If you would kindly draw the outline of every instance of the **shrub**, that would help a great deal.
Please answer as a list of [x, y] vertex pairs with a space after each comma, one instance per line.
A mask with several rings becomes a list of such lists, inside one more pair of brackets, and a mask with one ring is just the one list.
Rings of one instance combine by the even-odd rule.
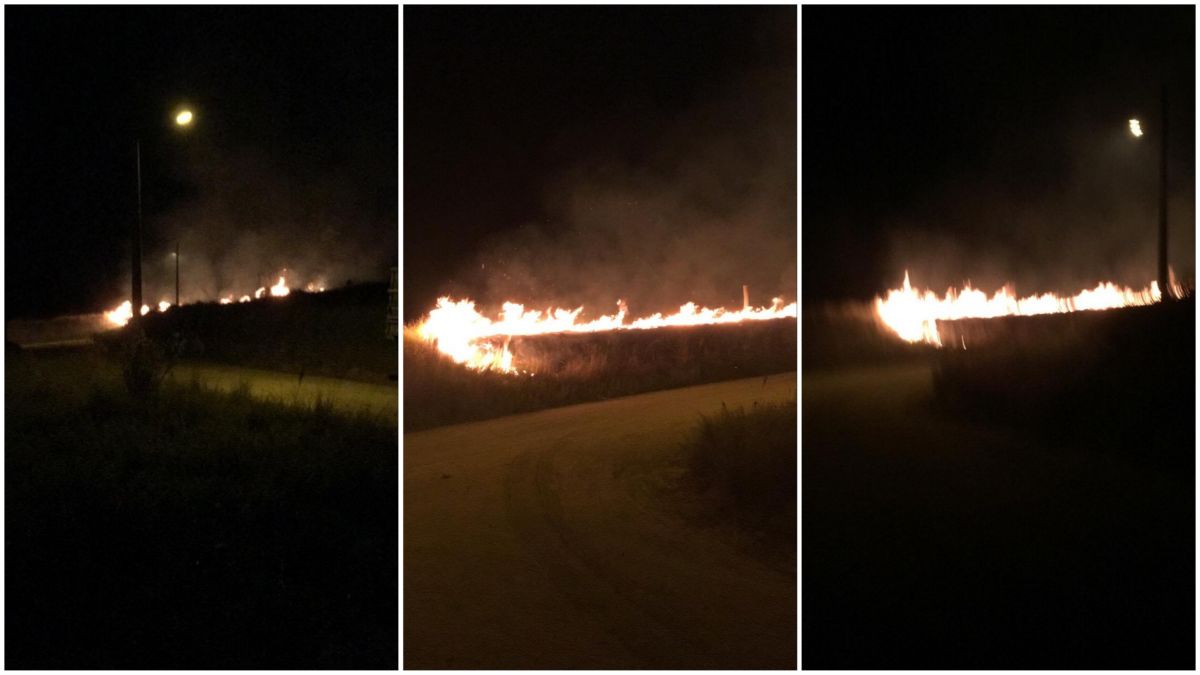
[[690, 471], [701, 485], [735, 508], [752, 514], [769, 515], [795, 507], [797, 456], [796, 431], [796, 405], [793, 401], [780, 404], [755, 405], [748, 411], [743, 408], [730, 410], [723, 405], [720, 413], [714, 416], [703, 416], [686, 447]]
[[129, 393], [136, 398], [146, 398], [157, 393], [172, 364], [165, 351], [157, 344], [148, 338], [139, 329], [128, 333], [121, 357], [121, 369], [124, 382]]

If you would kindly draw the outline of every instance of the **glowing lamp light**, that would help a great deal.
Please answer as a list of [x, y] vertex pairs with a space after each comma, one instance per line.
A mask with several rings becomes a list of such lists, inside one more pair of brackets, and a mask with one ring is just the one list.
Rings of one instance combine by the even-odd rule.
[[181, 127], [190, 125], [193, 120], [193, 114], [189, 109], [184, 109], [176, 114], [175, 120], [176, 124]]
[[1135, 119], [1129, 119], [1129, 126], [1130, 130], [1134, 137], [1141, 137], [1143, 134], [1139, 120]]

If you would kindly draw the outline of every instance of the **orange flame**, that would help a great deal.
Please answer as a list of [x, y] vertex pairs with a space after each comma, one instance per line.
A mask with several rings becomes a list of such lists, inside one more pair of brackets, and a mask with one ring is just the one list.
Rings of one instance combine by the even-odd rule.
[[[260, 288], [255, 292], [253, 298], [249, 295], [241, 295], [236, 302], [243, 303], [269, 295], [271, 297], [286, 297], [291, 291], [284, 275], [280, 275], [276, 284], [272, 286]], [[103, 313], [106, 320], [112, 327], [121, 327], [126, 325], [132, 317], [131, 302], [127, 300], [116, 307]], [[323, 292], [326, 288], [320, 280], [308, 283], [304, 290], [310, 292]], [[157, 311], [164, 312], [173, 305], [164, 299], [157, 303]], [[219, 304], [224, 305], [235, 303], [235, 297], [231, 294], [218, 299]], [[151, 311], [151, 306], [143, 305], [139, 313], [144, 316]]]
[[455, 301], [448, 297], [441, 297], [433, 311], [415, 327], [416, 336], [432, 344], [455, 362], [477, 370], [496, 370], [507, 373], [525, 372], [514, 361], [506, 343], [496, 347], [494, 338], [559, 333], [583, 333], [616, 330], [633, 330], [680, 326], [736, 323], [744, 321], [765, 320], [798, 316], [796, 303], [785, 304], [781, 298], [775, 298], [770, 308], [747, 308], [737, 311], [702, 308], [690, 302], [680, 307], [679, 312], [668, 315], [657, 313], [647, 317], [626, 321], [627, 311], [624, 302], [618, 301], [618, 312], [586, 322], [578, 322], [582, 306], [572, 310], [553, 308], [544, 311], [528, 310], [520, 303], [504, 302], [499, 318], [494, 321], [478, 313], [472, 300]]
[[[912, 288], [906, 271], [902, 288], [889, 290], [885, 297], [875, 297], [875, 312], [880, 321], [904, 340], [911, 343], [921, 342], [941, 347], [936, 322], [969, 318], [990, 318], [1014, 315], [1034, 315], [1148, 305], [1162, 300], [1157, 282], [1152, 282], [1146, 289], [1136, 290], [1103, 281], [1093, 289], [1080, 291], [1077, 295], [1061, 297], [1050, 292], [1018, 299], [1007, 285], [990, 296], [966, 284], [961, 290], [949, 289], [943, 298], [928, 290], [920, 291]], [[1175, 297], [1183, 297], [1185, 290], [1170, 271], [1170, 293]]]

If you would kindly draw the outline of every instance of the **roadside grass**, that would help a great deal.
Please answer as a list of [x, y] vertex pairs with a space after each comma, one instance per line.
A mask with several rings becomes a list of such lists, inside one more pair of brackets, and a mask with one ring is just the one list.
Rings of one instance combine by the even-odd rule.
[[[163, 313], [151, 312], [140, 320], [141, 327], [149, 338], [160, 345], [178, 347], [181, 357], [295, 374], [316, 375], [374, 383], [387, 384], [396, 380], [398, 351], [396, 341], [385, 336], [388, 301], [386, 284], [363, 284], [319, 293], [294, 292], [286, 297], [223, 305], [212, 302], [173, 307]], [[99, 334], [96, 339], [103, 346], [120, 342], [127, 329]]]
[[531, 364], [536, 374], [515, 375], [471, 370], [449, 360], [408, 328], [404, 331], [404, 428], [405, 432], [647, 392], [796, 370], [796, 321], [787, 319], [734, 325], [701, 326], [640, 331], [615, 331], [583, 335], [561, 334], [512, 339], [510, 346], [520, 362]]
[[156, 395], [139, 400], [127, 394], [116, 366], [90, 353], [22, 354], [6, 358], [6, 665], [20, 669], [163, 668], [365, 668], [397, 668], [397, 430], [393, 421], [375, 413], [343, 413], [323, 398], [293, 406], [259, 399], [244, 385], [220, 392], [198, 382], [167, 382]]
[[741, 407], [730, 409], [723, 405], [720, 414], [702, 417], [684, 446], [683, 456], [686, 470], [696, 490], [707, 497], [714, 517], [735, 524], [775, 556], [794, 561], [797, 526], [797, 414], [796, 401], [779, 403], [755, 404], [749, 409]]
[[398, 391], [394, 384], [387, 385], [310, 375], [301, 378], [290, 373], [198, 362], [184, 362], [174, 366], [166, 381], [182, 384], [201, 383], [205, 386], [226, 392], [236, 391], [244, 387], [252, 397], [310, 409], [319, 403], [329, 405], [341, 412], [374, 414], [395, 425], [398, 408]]

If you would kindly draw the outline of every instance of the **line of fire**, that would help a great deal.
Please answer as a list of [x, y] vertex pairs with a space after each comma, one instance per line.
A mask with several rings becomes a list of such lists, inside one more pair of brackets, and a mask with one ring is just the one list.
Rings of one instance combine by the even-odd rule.
[[4, 11], [5, 71], [5, 550], [3, 668], [41, 670], [399, 669], [399, 567], [398, 130], [398, 7], [77, 6], [17, 6]]
[[806, 7], [802, 11], [801, 418], [802, 669], [1150, 669], [1195, 667], [1195, 21], [1194, 8], [1048, 7]]

